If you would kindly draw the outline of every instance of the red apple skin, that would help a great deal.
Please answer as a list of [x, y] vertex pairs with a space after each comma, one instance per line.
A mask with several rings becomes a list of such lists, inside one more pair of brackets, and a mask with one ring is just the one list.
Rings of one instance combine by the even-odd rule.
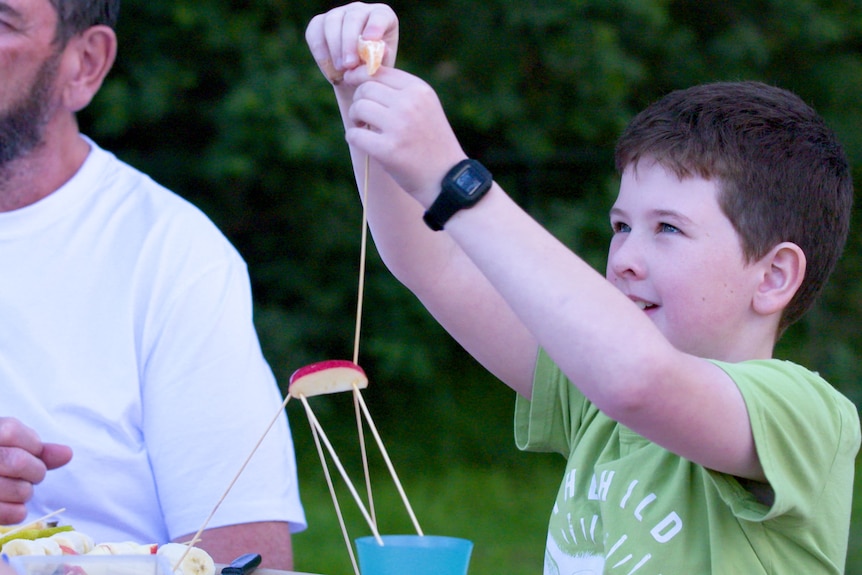
[[291, 384], [296, 380], [307, 375], [324, 370], [334, 368], [348, 368], [356, 370], [364, 377], [366, 372], [358, 365], [348, 360], [325, 360], [298, 368], [290, 377], [289, 382]]
[[361, 389], [367, 387], [368, 379], [363, 369], [355, 363], [345, 360], [326, 360], [299, 368], [291, 376], [289, 382], [289, 394], [295, 397], [318, 395], [351, 391], [355, 387]]

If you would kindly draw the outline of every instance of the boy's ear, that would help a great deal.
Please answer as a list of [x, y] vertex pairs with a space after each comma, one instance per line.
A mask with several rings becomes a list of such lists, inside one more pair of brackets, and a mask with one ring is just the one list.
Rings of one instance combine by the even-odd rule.
[[79, 111], [88, 105], [100, 88], [115, 60], [117, 51], [117, 39], [114, 31], [109, 26], [97, 25], [90, 28], [70, 39], [64, 50], [62, 65], [63, 82], [61, 95], [66, 108], [73, 112]]
[[806, 258], [802, 249], [793, 242], [782, 242], [774, 247], [760, 262], [763, 273], [754, 296], [753, 303], [755, 311], [763, 315], [779, 314], [787, 307], [799, 288], [805, 276], [806, 266]]

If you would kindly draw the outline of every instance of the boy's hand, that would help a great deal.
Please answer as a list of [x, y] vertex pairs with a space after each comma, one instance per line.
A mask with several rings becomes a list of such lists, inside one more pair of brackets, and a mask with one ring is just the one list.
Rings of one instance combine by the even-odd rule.
[[[448, 122], [435, 91], [421, 79], [393, 68], [398, 44], [398, 20], [393, 10], [385, 4], [367, 4], [355, 2], [314, 17], [306, 29], [306, 41], [321, 71], [334, 86], [348, 117], [346, 135], [349, 143], [377, 160], [399, 185], [427, 208], [439, 192], [440, 183], [445, 173], [465, 156]], [[366, 40], [383, 40], [386, 45], [382, 68], [371, 78], [359, 57], [358, 42], [360, 36]]]
[[306, 30], [306, 40], [313, 56], [324, 76], [335, 86], [343, 81], [345, 72], [359, 67], [361, 63], [358, 51], [358, 40], [360, 36], [367, 40], [384, 40], [386, 47], [382, 64], [387, 67], [394, 66], [398, 44], [398, 20], [393, 10], [385, 4], [367, 4], [355, 2], [313, 17]]
[[28, 513], [24, 504], [32, 498], [34, 486], [44, 479], [47, 471], [63, 466], [71, 460], [72, 452], [68, 446], [42, 442], [35, 431], [13, 418], [0, 418], [0, 524], [12, 524], [22, 522]]
[[[381, 164], [390, 176], [426, 209], [440, 193], [440, 184], [447, 171], [466, 156], [447, 119], [437, 94], [425, 81], [401, 70], [393, 69], [382, 69], [369, 81], [362, 82], [356, 89], [349, 112], [350, 125], [345, 132], [349, 144], [365, 152]], [[348, 79], [365, 72], [351, 72], [347, 75]]]

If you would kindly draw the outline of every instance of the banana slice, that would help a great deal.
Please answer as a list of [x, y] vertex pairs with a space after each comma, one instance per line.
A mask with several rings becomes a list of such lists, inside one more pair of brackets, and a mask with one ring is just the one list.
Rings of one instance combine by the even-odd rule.
[[368, 384], [368, 379], [363, 369], [353, 362], [344, 360], [327, 360], [299, 368], [290, 376], [288, 392], [296, 398], [349, 391], [353, 390], [354, 385], [360, 389], [366, 388]]
[[[174, 575], [214, 575], [215, 571], [215, 565], [211, 556], [205, 551], [197, 547], [193, 547], [189, 550], [187, 545], [179, 543], [169, 543], [161, 545], [158, 549], [157, 554], [164, 557], [174, 571]], [[185, 553], [185, 556], [179, 565], [176, 564]]]
[[65, 554], [85, 554], [90, 552], [94, 547], [94, 542], [91, 537], [83, 533], [76, 531], [67, 531], [54, 534], [48, 538], [58, 543]]
[[1, 554], [11, 557], [17, 556], [40, 555], [45, 555], [44, 547], [36, 542], [35, 540], [13, 539], [4, 544], [0, 550]]
[[63, 551], [58, 543], [47, 538], [33, 540], [19, 539], [11, 540], [4, 544], [0, 552], [5, 555], [10, 557], [15, 556], [26, 556], [35, 555], [39, 556], [52, 555], [62, 555]]
[[141, 555], [154, 554], [158, 547], [156, 544], [140, 544], [133, 542], [117, 542], [113, 543], [103, 543], [95, 544], [91, 550], [86, 554], [93, 555]]

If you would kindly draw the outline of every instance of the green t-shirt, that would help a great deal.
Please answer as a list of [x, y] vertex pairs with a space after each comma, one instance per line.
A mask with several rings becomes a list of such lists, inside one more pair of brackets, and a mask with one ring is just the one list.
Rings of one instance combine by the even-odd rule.
[[580, 393], [542, 351], [538, 362], [531, 401], [517, 398], [514, 434], [520, 450], [559, 452], [567, 458], [566, 471], [550, 518], [544, 570], [546, 575], [672, 575], [843, 574], [847, 549], [855, 458], [860, 446], [860, 424], [857, 408], [818, 375], [793, 363], [777, 360], [750, 361], [736, 364], [715, 362], [728, 373], [742, 391], [749, 412], [758, 453], [775, 498], [771, 505], [761, 503], [733, 477], [708, 470], [660, 447], [605, 416]]

